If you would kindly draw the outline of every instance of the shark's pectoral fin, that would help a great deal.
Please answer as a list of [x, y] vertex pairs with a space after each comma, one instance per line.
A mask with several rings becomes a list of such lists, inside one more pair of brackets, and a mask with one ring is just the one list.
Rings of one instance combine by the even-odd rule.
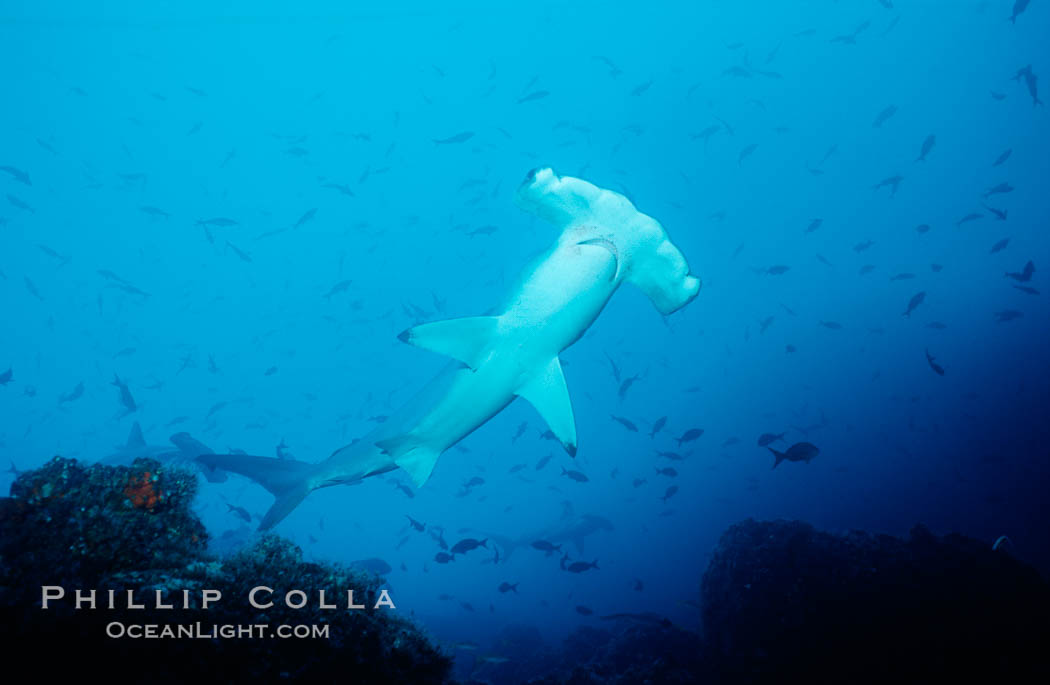
[[423, 324], [403, 331], [398, 337], [404, 342], [454, 358], [474, 369], [479, 365], [485, 350], [496, 335], [499, 317], [488, 316], [460, 318]]
[[428, 480], [440, 455], [440, 452], [422, 443], [410, 433], [405, 435], [379, 441], [374, 444], [386, 453], [393, 457], [396, 464], [407, 472], [415, 487], [419, 488]]
[[518, 390], [517, 394], [527, 400], [535, 408], [570, 455], [575, 456], [577, 449], [577, 439], [574, 416], [568, 390], [559, 359], [555, 357]]

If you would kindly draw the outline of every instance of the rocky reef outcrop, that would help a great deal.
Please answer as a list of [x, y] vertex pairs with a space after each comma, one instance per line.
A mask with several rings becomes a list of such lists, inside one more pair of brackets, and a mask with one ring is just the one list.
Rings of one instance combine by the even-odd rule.
[[[28, 664], [44, 678], [99, 676], [164, 682], [296, 679], [369, 683], [449, 683], [453, 665], [414, 624], [382, 606], [383, 579], [360, 569], [305, 561], [298, 547], [274, 535], [261, 536], [240, 550], [220, 557], [209, 552], [210, 536], [190, 507], [198, 488], [195, 474], [142, 459], [128, 467], [88, 466], [57, 457], [39, 469], [18, 475], [8, 498], [0, 498], [0, 641], [25, 648], [11, 653], [9, 667], [32, 654], [54, 654], [54, 659]], [[497, 636], [492, 649], [461, 659], [456, 673], [464, 683], [557, 685], [806, 682], [998, 682], [1050, 677], [1044, 650], [1049, 637], [1050, 587], [1036, 570], [986, 542], [952, 534], [939, 537], [919, 525], [905, 538], [857, 532], [836, 536], [800, 522], [747, 520], [730, 527], [723, 535], [701, 582], [702, 633], [689, 630], [653, 613], [596, 616], [592, 625], [579, 627], [559, 646], [548, 646], [540, 629], [513, 625]], [[324, 626], [327, 638], [208, 637], [210, 626]], [[203, 625], [206, 637], [146, 639], [106, 637], [111, 624]], [[253, 607], [247, 598], [253, 587], [271, 587], [273, 607]], [[67, 597], [42, 610], [41, 586], [64, 587]], [[96, 592], [96, 609], [76, 609], [71, 598], [77, 589]], [[291, 607], [282, 597], [291, 588], [307, 593], [303, 608]], [[222, 599], [203, 609], [204, 590], [220, 593]], [[130, 590], [145, 609], [129, 609], [124, 596]], [[155, 607], [157, 591], [173, 609]], [[347, 589], [354, 591], [355, 609], [347, 609]], [[321, 607], [321, 590], [336, 609]], [[105, 607], [112, 589], [116, 608]]]
[[[272, 534], [221, 560], [207, 553], [208, 533], [190, 507], [198, 485], [195, 474], [142, 458], [129, 467], [89, 466], [57, 457], [39, 469], [18, 475], [8, 498], [0, 498], [0, 641], [6, 645], [22, 645], [27, 655], [54, 654], [55, 659], [30, 664], [32, 671], [50, 680], [63, 676], [97, 676], [158, 682], [268, 681], [283, 678], [370, 683], [442, 683], [448, 680], [451, 663], [416, 626], [386, 607], [374, 607], [381, 595], [382, 579], [354, 568], [305, 562], [300, 548]], [[260, 630], [256, 637], [210, 637], [208, 632], [218, 626], [326, 626], [327, 637], [281, 638]], [[207, 637], [108, 638], [107, 627], [113, 625], [195, 626]], [[41, 609], [41, 586], [63, 587], [67, 597]], [[96, 609], [74, 607], [75, 590], [96, 591]], [[308, 593], [304, 608], [292, 608], [282, 598], [292, 588]], [[275, 590], [258, 596], [259, 604], [274, 601], [273, 607], [258, 609], [247, 600], [250, 590], [261, 585]], [[201, 609], [204, 589], [221, 593], [221, 599]], [[322, 608], [318, 593], [322, 589], [336, 609]], [[128, 590], [145, 609], [127, 608]], [[354, 590], [354, 604], [366, 608], [348, 609], [347, 589]], [[156, 592], [174, 609], [157, 608]], [[109, 591], [113, 589], [116, 608], [107, 608]]]
[[700, 682], [704, 667], [700, 639], [697, 634], [667, 622], [640, 615], [639, 620], [602, 622], [600, 626], [581, 626], [567, 636], [560, 646], [554, 647], [544, 644], [538, 630], [515, 627], [504, 631], [497, 638], [501, 653], [509, 658], [498, 663], [480, 663], [474, 668], [461, 669], [460, 675], [467, 684], [486, 683], [493, 685], [527, 684], [532, 685], [635, 685], [639, 683], [682, 685]]
[[801, 521], [746, 521], [731, 526], [723, 535], [701, 582], [702, 632], [697, 633], [650, 615], [625, 615], [629, 620], [579, 628], [557, 649], [538, 645], [509, 661], [477, 669], [477, 682], [541, 685], [724, 683], [1029, 682], [1032, 674], [1050, 678], [1044, 647], [1049, 636], [1050, 587], [1035, 569], [984, 542], [954, 534], [938, 537], [919, 525], [905, 538], [859, 532], [838, 535], [822, 532]]
[[720, 682], [806, 681], [811, 682], [966, 682], [982, 676], [999, 683], [1013, 674], [1050, 673], [1045, 656], [1050, 589], [1036, 570], [981, 541], [955, 534], [939, 537], [917, 525], [907, 539], [856, 532], [840, 536], [818, 531], [804, 522], [747, 520], [726, 530], [701, 583], [705, 651], [713, 679]]

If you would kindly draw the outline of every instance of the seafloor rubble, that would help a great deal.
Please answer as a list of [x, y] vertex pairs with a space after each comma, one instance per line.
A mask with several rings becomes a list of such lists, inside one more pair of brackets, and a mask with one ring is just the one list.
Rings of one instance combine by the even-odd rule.
[[[137, 460], [131, 467], [85, 466], [57, 457], [40, 469], [21, 474], [12, 486], [11, 497], [0, 499], [0, 644], [24, 647], [32, 672], [51, 682], [60, 676], [111, 675], [115, 681], [158, 682], [272, 680], [281, 677], [366, 683], [439, 683], [447, 681], [451, 661], [433, 647], [417, 627], [384, 608], [373, 608], [381, 582], [377, 577], [354, 569], [304, 562], [299, 548], [276, 536], [264, 536], [253, 545], [220, 560], [205, 553], [209, 535], [189, 507], [198, 486], [194, 473], [164, 467], [152, 460]], [[330, 625], [329, 639], [112, 639], [105, 636], [107, 623], [145, 624], [253, 625]], [[255, 586], [273, 587], [275, 606], [265, 610], [253, 608], [246, 596]], [[68, 596], [45, 611], [41, 609], [41, 585], [62, 586]], [[75, 589], [98, 589], [96, 610], [72, 608]], [[310, 591], [310, 600], [303, 609], [291, 609], [280, 600], [293, 587]], [[220, 591], [223, 598], [205, 610], [199, 609], [204, 589]], [[315, 593], [321, 588], [341, 609], [321, 609]], [[126, 590], [131, 589], [146, 609], [126, 609]], [[156, 589], [177, 609], [154, 609]], [[346, 610], [346, 589], [354, 589], [354, 602], [368, 608]], [[106, 609], [109, 588], [115, 590], [117, 609]], [[193, 609], [182, 609], [184, 589]], [[54, 659], [38, 660], [42, 654], [53, 654]]]
[[[282, 678], [369, 683], [442, 683], [451, 680], [451, 663], [414, 625], [375, 605], [382, 580], [359, 570], [305, 562], [298, 547], [271, 534], [222, 559], [207, 553], [209, 535], [189, 506], [198, 487], [195, 474], [139, 459], [130, 467], [85, 466], [57, 457], [41, 468], [18, 476], [8, 498], [0, 498], [0, 641], [14, 649], [8, 667], [31, 654], [53, 654], [54, 658], [27, 664], [44, 679], [107, 673], [114, 678], [156, 682], [272, 680]], [[558, 647], [545, 644], [539, 629], [510, 626], [498, 638], [500, 659], [459, 664], [458, 678], [470, 683], [562, 685], [772, 682], [902, 682], [988, 679], [997, 683], [1034, 670], [1049, 676], [1044, 644], [1049, 636], [1050, 588], [1036, 570], [983, 542], [956, 535], [937, 537], [919, 525], [907, 539], [856, 532], [841, 536], [820, 532], [805, 523], [745, 521], [730, 527], [723, 536], [701, 583], [702, 635], [653, 614], [628, 614], [578, 629]], [[311, 624], [331, 626], [329, 639], [282, 640], [260, 639], [108, 639], [104, 627], [114, 621], [139, 624]], [[68, 598], [45, 611], [40, 608], [40, 585], [98, 590], [98, 610], [75, 610]], [[224, 599], [204, 609], [153, 609], [156, 589], [170, 602], [199, 607], [203, 589], [218, 590]], [[361, 610], [321, 609], [313, 595], [320, 589], [341, 606], [350, 587]], [[254, 609], [245, 596], [260, 584], [275, 589], [273, 608]], [[310, 600], [303, 609], [288, 608], [278, 598], [291, 587], [310, 591]], [[148, 609], [128, 610], [122, 596], [129, 588]], [[117, 609], [104, 609], [108, 589], [117, 590]]]

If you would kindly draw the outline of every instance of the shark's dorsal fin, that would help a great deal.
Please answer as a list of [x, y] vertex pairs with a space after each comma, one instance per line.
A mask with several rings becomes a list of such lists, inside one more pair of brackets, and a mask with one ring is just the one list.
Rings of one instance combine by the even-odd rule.
[[127, 447], [141, 447], [146, 445], [139, 422], [137, 420], [133, 425], [130, 432], [127, 443]]
[[575, 456], [577, 448], [577, 439], [574, 416], [568, 390], [559, 359], [554, 356], [549, 363], [538, 371], [516, 394], [524, 398], [535, 408], [570, 455]]
[[417, 437], [411, 433], [383, 440], [374, 443], [383, 451], [393, 457], [396, 464], [407, 472], [416, 488], [421, 487], [429, 478], [440, 455], [438, 451], [420, 442]]
[[453, 319], [423, 324], [406, 330], [398, 336], [400, 340], [418, 347], [439, 353], [456, 359], [476, 370], [486, 349], [497, 334], [498, 316], [482, 316]]

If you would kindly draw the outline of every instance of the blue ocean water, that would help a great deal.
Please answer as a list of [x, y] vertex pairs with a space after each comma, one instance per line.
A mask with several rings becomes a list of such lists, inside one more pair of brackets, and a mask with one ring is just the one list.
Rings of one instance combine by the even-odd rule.
[[[487, 3], [326, 4], [206, 3], [6, 3], [0, 9], [5, 105], [0, 112], [1, 371], [12, 369], [0, 392], [0, 458], [26, 470], [58, 454], [94, 462], [126, 442], [136, 420], [152, 446], [183, 430], [218, 452], [236, 451], [316, 462], [377, 426], [448, 362], [397, 340], [400, 331], [423, 322], [483, 314], [505, 298], [528, 261], [556, 240], [556, 230], [515, 207], [514, 191], [530, 169], [546, 166], [623, 194], [664, 226], [704, 285], [697, 300], [667, 318], [625, 284], [585, 336], [562, 355], [579, 435], [579, 454], [570, 459], [532, 408], [518, 401], [441, 458], [430, 481], [417, 491], [401, 471], [315, 492], [276, 529], [317, 559], [384, 559], [394, 600], [442, 641], [483, 643], [508, 624], [533, 624], [554, 640], [605, 613], [654, 612], [694, 626], [700, 576], [721, 531], [741, 518], [799, 518], [835, 532], [855, 528], [902, 534], [917, 522], [991, 541], [1008, 534], [1018, 555], [1047, 571], [1048, 311], [1046, 302], [1048, 137], [1038, 78], [1050, 69], [1040, 42], [1050, 24], [1045, 3], [1032, 3], [1011, 22], [1012, 2], [856, 2], [530, 3], [499, 8]], [[247, 479], [204, 485], [198, 507], [212, 534], [253, 529], [273, 498]], [[589, 517], [602, 517], [581, 550], [569, 539], [550, 557], [527, 542]], [[821, 451], [810, 463], [781, 463], [756, 442], [763, 433], [786, 434], [773, 448], [809, 441]], [[437, 528], [450, 546], [462, 538], [488, 538], [488, 546], [438, 564]], [[578, 574], [564, 571], [561, 554], [599, 566]], [[113, 375], [126, 383], [137, 409], [128, 413]], [[676, 439], [695, 427], [703, 436], [679, 446]], [[256, 515], [249, 527], [228, 504]]]

